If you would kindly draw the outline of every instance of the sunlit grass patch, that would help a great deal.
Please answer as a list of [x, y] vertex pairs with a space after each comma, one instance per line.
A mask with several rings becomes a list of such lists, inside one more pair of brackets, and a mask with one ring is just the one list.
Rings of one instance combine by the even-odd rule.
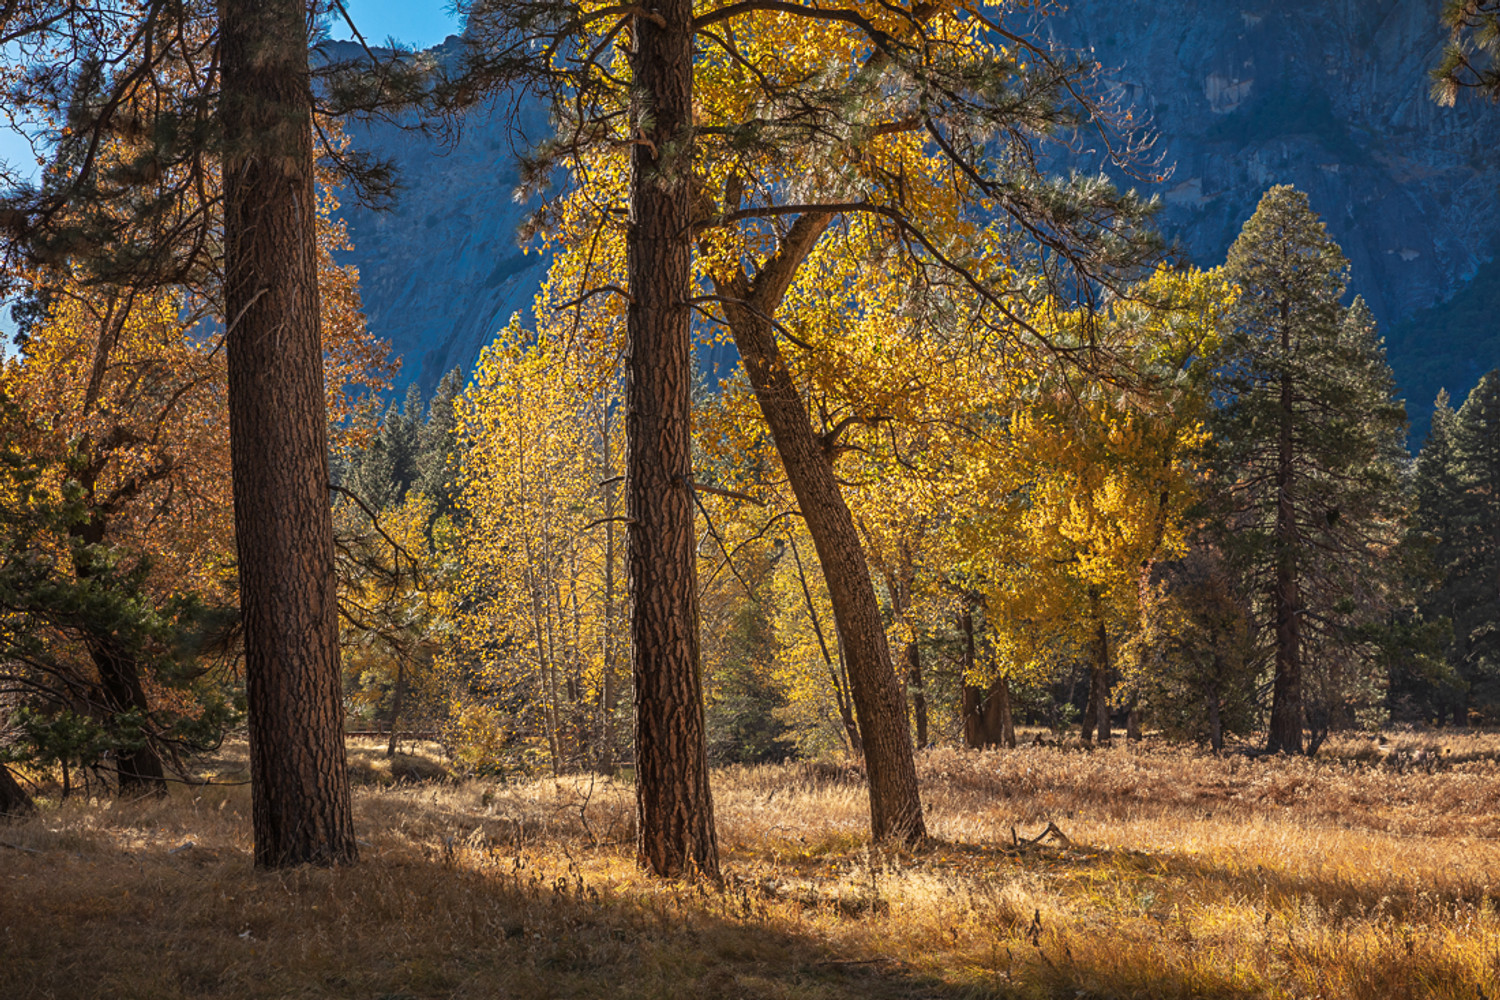
[[[582, 775], [505, 783], [470, 780], [376, 781], [355, 787], [362, 861], [352, 869], [257, 873], [250, 868], [249, 791], [244, 785], [176, 786], [167, 801], [71, 800], [0, 831], [0, 996], [205, 997], [859, 997], [1190, 997], [1461, 998], [1500, 995], [1500, 883], [1493, 782], [1495, 740], [1466, 736], [1464, 753], [1437, 754], [1418, 768], [1385, 754], [1333, 753], [1327, 761], [1221, 758], [1167, 748], [1121, 746], [1089, 752], [1051, 747], [980, 753], [929, 751], [918, 758], [933, 838], [913, 851], [869, 844], [865, 794], [857, 768], [838, 764], [724, 768], [714, 774], [714, 792], [727, 880], [722, 886], [648, 879], [634, 863], [634, 789], [628, 781]], [[352, 751], [383, 760], [383, 745]]]

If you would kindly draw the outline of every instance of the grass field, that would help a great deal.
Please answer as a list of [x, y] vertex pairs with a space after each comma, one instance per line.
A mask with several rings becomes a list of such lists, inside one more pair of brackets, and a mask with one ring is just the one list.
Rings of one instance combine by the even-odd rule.
[[[515, 784], [441, 781], [441, 765], [420, 755], [384, 762], [373, 743], [351, 748], [363, 859], [350, 869], [257, 873], [250, 868], [249, 790], [242, 785], [178, 786], [167, 801], [70, 800], [0, 831], [0, 997], [282, 998], [813, 998], [1114, 997], [1493, 998], [1500, 987], [1500, 736], [1334, 741], [1315, 761], [1211, 756], [1147, 744], [1090, 751], [1037, 746], [998, 752], [929, 751], [918, 757], [932, 839], [918, 851], [889, 851], [868, 844], [865, 792], [854, 767], [827, 762], [716, 771], [715, 802], [727, 880], [722, 887], [648, 880], [632, 864], [631, 787], [588, 777]], [[234, 760], [217, 762], [221, 780], [235, 777]]]

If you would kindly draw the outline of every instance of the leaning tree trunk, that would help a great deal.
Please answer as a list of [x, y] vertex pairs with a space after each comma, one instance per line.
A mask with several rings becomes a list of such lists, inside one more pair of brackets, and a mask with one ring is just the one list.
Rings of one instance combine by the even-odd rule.
[[306, 5], [299, 0], [219, 0], [225, 256], [224, 278], [231, 451], [248, 703], [255, 863], [261, 867], [352, 862], [357, 856], [343, 735], [333, 549], [314, 224], [316, 215], [311, 130], [312, 92], [308, 65]]
[[830, 458], [814, 432], [809, 413], [783, 359], [771, 321], [798, 264], [828, 224], [828, 216], [803, 215], [794, 225], [775, 258], [763, 267], [752, 290], [742, 276], [719, 288], [733, 338], [818, 554], [846, 658], [869, 781], [872, 828], [875, 839], [913, 842], [926, 836], [902, 684], [894, 668], [867, 561], [854, 521], [841, 493]]
[[35, 813], [35, 806], [30, 797], [4, 765], [0, 763], [0, 817], [15, 818]]
[[691, 443], [690, 243], [691, 238], [692, 12], [690, 0], [663, 0], [649, 16], [634, 16], [634, 94], [627, 268], [630, 297], [627, 320], [626, 461], [630, 627], [636, 706], [636, 754], [639, 860], [655, 874], [669, 876], [692, 873], [718, 878], [718, 851], [707, 765], [699, 655]]

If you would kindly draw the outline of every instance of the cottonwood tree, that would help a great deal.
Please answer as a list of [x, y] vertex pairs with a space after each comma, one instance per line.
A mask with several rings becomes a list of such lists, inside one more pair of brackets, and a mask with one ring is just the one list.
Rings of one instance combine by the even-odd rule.
[[[1160, 271], [1096, 318], [1098, 343], [1120, 361], [1118, 379], [1068, 386], [1050, 366], [1039, 366], [1010, 393], [989, 399], [992, 428], [964, 449], [963, 464], [971, 488], [957, 500], [950, 560], [958, 585], [983, 610], [984, 634], [991, 653], [988, 669], [968, 679], [974, 687], [988, 686], [998, 679], [1044, 678], [1071, 661], [1087, 665], [1090, 683], [1082, 730], [1085, 739], [1111, 739], [1111, 698], [1116, 676], [1129, 676], [1121, 646], [1142, 627], [1143, 591], [1153, 565], [1180, 552], [1186, 543], [1187, 511], [1196, 498], [1194, 451], [1202, 438], [1208, 356], [1214, 351], [1231, 292], [1219, 273]], [[1048, 335], [1057, 343], [1077, 342], [1087, 331], [1083, 315], [1058, 314]]]
[[555, 775], [592, 767], [607, 771], [615, 764], [614, 714], [620, 685], [619, 561], [615, 518], [620, 430], [616, 414], [620, 388], [608, 366], [589, 356], [582, 337], [573, 343], [511, 329], [483, 351], [473, 383], [456, 401], [460, 532], [454, 543], [455, 579], [450, 599], [454, 641], [446, 657], [457, 717], [469, 717], [467, 744], [481, 743], [473, 735], [494, 727], [504, 747], [489, 764], [524, 769], [546, 767]]
[[1022, 317], [1024, 296], [1012, 295], [1034, 250], [1052, 250], [1031, 288], [1140, 260], [1141, 244], [1100, 238], [1126, 234], [1138, 205], [1096, 180], [1049, 183], [1037, 168], [1034, 146], [1059, 130], [1080, 126], [1101, 110], [1082, 93], [1087, 69], [1010, 28], [1016, 8], [857, 5], [832, 11], [795, 4], [730, 4], [698, 15], [704, 75], [722, 86], [712, 120], [704, 122], [703, 204], [698, 223], [713, 303], [732, 335], [818, 551], [849, 666], [870, 781], [873, 830], [878, 838], [916, 839], [924, 830], [901, 698], [859, 536], [832, 464], [847, 430], [883, 415], [871, 410], [822, 424], [807, 410], [784, 353], [798, 347], [783, 334], [800, 283], [817, 286], [819, 268], [808, 266], [820, 251], [863, 256], [874, 268], [894, 259], [914, 271], [910, 310], [960, 289], [979, 303], [974, 326], [1001, 327], [1019, 342], [1037, 331]]
[[[47, 422], [35, 420], [11, 398], [17, 366], [9, 363], [0, 386], [0, 420], [6, 444], [0, 455], [0, 556], [0, 702], [6, 714], [1, 761], [60, 767], [64, 797], [71, 791], [72, 777], [114, 779], [123, 794], [158, 791], [162, 783], [162, 758], [214, 744], [231, 718], [222, 699], [196, 683], [201, 677], [189, 647], [204, 610], [190, 575], [178, 580], [176, 589], [164, 592], [151, 578], [153, 568], [140, 552], [76, 529], [96, 522], [99, 499], [83, 484], [94, 456], [81, 456]], [[129, 465], [119, 479], [108, 480], [124, 500], [134, 493]]]
[[[1039, 287], [1015, 268], [1026, 257], [1043, 283], [1087, 291], [1093, 278], [1142, 259], [1142, 245], [1127, 238], [1140, 205], [1094, 178], [1052, 183], [1043, 177], [1034, 145], [1045, 137], [1095, 120], [1100, 107], [1084, 93], [1088, 68], [1012, 30], [1007, 19], [1030, 16], [1015, 6], [975, 9], [936, 4], [826, 8], [767, 0], [701, 9], [637, 11], [589, 3], [474, 4], [469, 27], [480, 47], [475, 66], [490, 79], [560, 82], [563, 135], [551, 151], [572, 157], [598, 211], [576, 238], [592, 246], [613, 235], [611, 206], [626, 206], [621, 241], [639, 250], [654, 219], [642, 213], [641, 171], [627, 173], [608, 157], [627, 149], [635, 166], [657, 170], [684, 201], [661, 205], [664, 240], [674, 240], [671, 301], [728, 325], [809, 527], [832, 596], [837, 628], [847, 658], [870, 781], [873, 831], [879, 838], [916, 839], [924, 832], [900, 684], [894, 671], [870, 572], [830, 460], [844, 428], [816, 428], [789, 374], [779, 331], [784, 306], [814, 248], [845, 235], [850, 220], [874, 220], [872, 251], [922, 263], [917, 288], [956, 285], [991, 306], [990, 322], [1026, 336], [1020, 291]], [[578, 297], [621, 290], [620, 276], [601, 267], [584, 276]], [[699, 295], [675, 260], [689, 258], [688, 238], [697, 239]], [[1097, 132], [1111, 154], [1125, 158], [1129, 140], [1103, 127]], [[654, 287], [649, 296], [627, 281], [632, 310], [662, 298]], [[645, 111], [652, 129], [627, 127]], [[666, 34], [674, 40], [671, 54], [654, 46]]]
[[[1343, 695], [1371, 677], [1376, 657], [1367, 627], [1380, 620], [1392, 603], [1395, 541], [1402, 507], [1400, 476], [1406, 420], [1403, 405], [1392, 397], [1395, 383], [1367, 308], [1358, 300], [1348, 309], [1339, 302], [1346, 286], [1348, 263], [1300, 191], [1281, 185], [1270, 189], [1230, 250], [1225, 272], [1240, 288], [1233, 329], [1220, 354], [1219, 405], [1213, 423], [1212, 465], [1222, 500], [1218, 544], [1256, 601], [1255, 639], [1274, 665], [1268, 749], [1301, 753], [1305, 724], [1313, 724], [1313, 751], [1330, 722], [1326, 715], [1345, 711]], [[1310, 662], [1324, 691], [1316, 702], [1309, 699]]]
[[[49, 429], [38, 451], [52, 455], [46, 487], [71, 497], [62, 550], [80, 587], [133, 570], [145, 605], [163, 609], [189, 593], [207, 609], [223, 609], [234, 601], [233, 533], [228, 521], [228, 451], [223, 438], [223, 361], [213, 342], [196, 332], [192, 309], [181, 294], [91, 288], [63, 280], [53, 284], [45, 314], [30, 326], [21, 355], [0, 377], [0, 387], [35, 426]], [[111, 751], [121, 794], [166, 793], [163, 755], [175, 756], [154, 716], [170, 714], [162, 703], [174, 657], [153, 663], [147, 644], [105, 618], [79, 621], [93, 676], [69, 669], [66, 683], [48, 686], [86, 695], [52, 700], [94, 717], [109, 731], [125, 716], [141, 720], [139, 737]], [[0, 670], [0, 683], [17, 680], [12, 670]], [[180, 624], [187, 633], [197, 628], [187, 615]]]

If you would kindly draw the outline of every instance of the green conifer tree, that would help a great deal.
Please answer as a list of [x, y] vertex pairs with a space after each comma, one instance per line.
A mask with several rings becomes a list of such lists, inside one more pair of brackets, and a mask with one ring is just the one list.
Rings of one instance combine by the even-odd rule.
[[1457, 450], [1458, 419], [1445, 389], [1437, 395], [1428, 436], [1414, 463], [1412, 481], [1412, 538], [1409, 547], [1416, 551], [1420, 564], [1418, 618], [1428, 629], [1437, 629], [1447, 635], [1439, 638], [1446, 662], [1440, 671], [1437, 663], [1423, 663], [1426, 668], [1411, 676], [1393, 678], [1394, 694], [1422, 710], [1439, 722], [1450, 716], [1456, 725], [1466, 721], [1466, 685], [1457, 667], [1463, 662], [1463, 643], [1450, 627], [1459, 613], [1460, 589], [1452, 572], [1459, 559], [1461, 542], [1459, 527], [1463, 485]]
[[1442, 590], [1453, 622], [1454, 642], [1449, 655], [1466, 685], [1464, 711], [1500, 707], [1500, 371], [1492, 371], [1482, 378], [1458, 412], [1453, 435], [1459, 489], [1449, 526], [1452, 541], [1446, 548], [1445, 578]]
[[1274, 669], [1268, 749], [1301, 753], [1305, 723], [1313, 724], [1312, 752], [1329, 726], [1346, 722], [1354, 703], [1379, 701], [1372, 676], [1380, 655], [1371, 627], [1384, 618], [1395, 584], [1389, 564], [1401, 507], [1400, 467], [1406, 420], [1369, 311], [1362, 301], [1342, 307], [1349, 263], [1301, 193], [1286, 185], [1269, 189], [1229, 252], [1227, 273], [1243, 290], [1221, 359], [1213, 457], [1222, 489], [1221, 545], [1255, 604], [1259, 643]]
[[460, 369], [455, 368], [440, 379], [428, 406], [426, 420], [418, 431], [414, 464], [415, 474], [413, 488], [429, 496], [434, 502], [434, 517], [452, 516], [456, 512], [452, 459], [457, 438], [457, 420], [453, 402], [464, 387], [464, 378]]

